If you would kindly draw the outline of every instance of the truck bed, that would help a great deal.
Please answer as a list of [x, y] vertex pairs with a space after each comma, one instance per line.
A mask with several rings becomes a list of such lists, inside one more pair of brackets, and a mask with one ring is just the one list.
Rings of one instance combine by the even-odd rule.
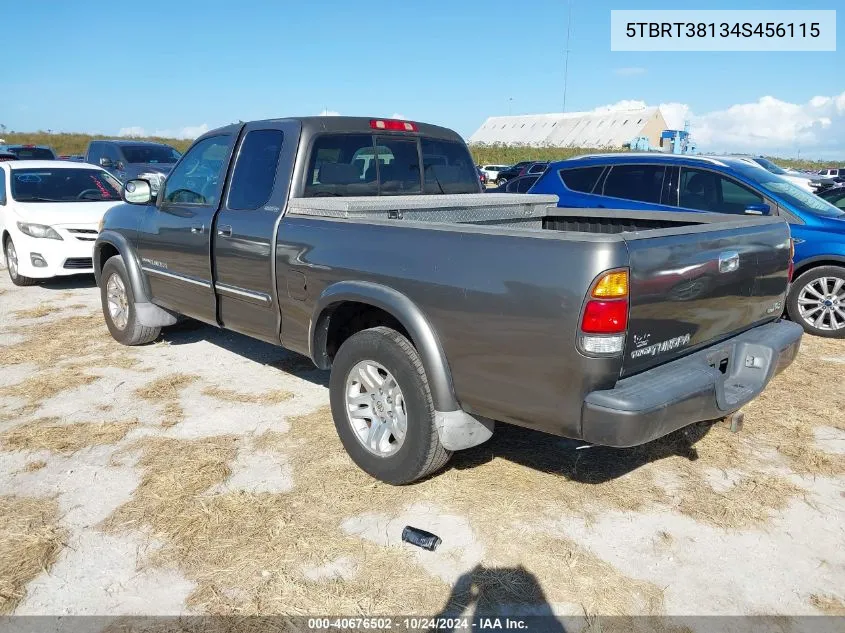
[[[674, 213], [603, 209], [566, 209], [557, 207], [557, 196], [532, 194], [463, 194], [435, 196], [426, 195], [334, 198], [330, 197], [294, 198], [289, 201], [287, 215], [332, 218], [369, 222], [394, 221], [406, 223], [424, 223], [448, 225], [474, 225], [524, 231], [550, 231], [612, 235], [668, 230], [667, 235], [682, 228], [684, 233], [690, 232], [691, 227], [715, 225], [740, 226], [760, 223], [761, 218], [755, 217], [702, 213]], [[629, 235], [626, 239], [636, 239], [638, 235]]]
[[[617, 248], [625, 264], [606, 264], [605, 269], [621, 265], [630, 269], [629, 328], [620, 376], [628, 376], [656, 366], [764, 322], [778, 318], [782, 312], [789, 257], [789, 230], [781, 218], [700, 213], [672, 213], [625, 210], [557, 208], [557, 196], [530, 194], [466, 194], [462, 195], [324, 198], [291, 198], [286, 216], [366, 225], [372, 233], [390, 234], [393, 226], [416, 230], [395, 239], [428, 242], [418, 229], [460, 234], [434, 241], [442, 245], [429, 250], [430, 257], [464, 260], [465, 265], [483, 265], [484, 257], [466, 255], [469, 244], [479, 238], [491, 245], [493, 235], [504, 241], [496, 248], [500, 257], [514, 261], [530, 258], [539, 247], [535, 239], [561, 241], [560, 248], [575, 252], [591, 252], [593, 264], [610, 260], [601, 247]], [[568, 268], [558, 271], [561, 281], [574, 272]], [[581, 306], [570, 306], [576, 313]], [[582, 254], [577, 261], [587, 261]]]

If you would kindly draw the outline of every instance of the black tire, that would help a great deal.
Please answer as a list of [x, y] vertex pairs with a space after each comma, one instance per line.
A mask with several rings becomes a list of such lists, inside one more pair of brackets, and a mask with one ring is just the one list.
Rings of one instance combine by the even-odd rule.
[[[9, 265], [9, 248], [14, 249], [15, 253], [17, 253], [10, 236], [7, 236], [4, 242], [3, 247], [4, 260], [12, 283], [17, 286], [31, 286], [37, 284], [39, 280], [21, 275], [15, 271], [13, 272], [12, 266]], [[16, 259], [20, 256], [16, 254]]]
[[[791, 320], [802, 326], [806, 333], [827, 338], [845, 338], [845, 324], [837, 329], [831, 329], [831, 316], [824, 319], [823, 324], [829, 329], [819, 328], [801, 314], [799, 308], [799, 299], [803, 290], [817, 280], [826, 277], [845, 281], [845, 268], [838, 266], [821, 266], [804, 272], [792, 282], [787, 300], [787, 312]], [[835, 306], [841, 306], [841, 310], [845, 312], [845, 283], [838, 293], [840, 295]], [[836, 316], [839, 322], [845, 321], [838, 312]]]
[[[100, 280], [100, 291], [102, 308], [106, 324], [113, 338], [122, 344], [129, 346], [139, 345], [151, 342], [159, 336], [161, 328], [144, 326], [137, 322], [135, 307], [135, 300], [123, 260], [121, 256], [115, 255], [108, 259], [103, 268]], [[125, 289], [127, 318], [125, 326], [121, 328], [116, 325], [112, 317], [108, 306], [107, 289], [109, 279], [114, 275], [118, 276]]]
[[498, 186], [502, 186], [508, 182], [508, 179], [506, 178], [498, 178], [495, 183], [497, 187]]
[[[407, 484], [427, 476], [443, 467], [452, 455], [442, 445], [435, 427], [435, 412], [428, 382], [422, 362], [416, 350], [407, 338], [391, 328], [380, 326], [358, 332], [344, 342], [334, 358], [330, 380], [330, 400], [333, 417], [338, 434], [348, 454], [360, 468], [377, 479], [393, 485]], [[379, 456], [372, 453], [359, 441], [349, 421], [346, 410], [346, 378], [356, 364], [365, 360], [375, 361], [394, 376], [404, 396], [407, 413], [407, 431], [400, 448], [390, 456]]]

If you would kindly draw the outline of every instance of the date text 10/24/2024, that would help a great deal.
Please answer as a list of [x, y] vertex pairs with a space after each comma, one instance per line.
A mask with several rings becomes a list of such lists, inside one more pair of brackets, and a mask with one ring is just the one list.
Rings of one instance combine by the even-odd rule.
[[366, 617], [334, 618], [327, 617], [323, 618], [309, 618], [307, 624], [309, 630], [374, 630], [381, 631], [388, 630], [413, 631], [448, 630], [529, 630], [530, 626], [527, 619], [507, 617], [456, 617], [452, 618], [438, 617]]

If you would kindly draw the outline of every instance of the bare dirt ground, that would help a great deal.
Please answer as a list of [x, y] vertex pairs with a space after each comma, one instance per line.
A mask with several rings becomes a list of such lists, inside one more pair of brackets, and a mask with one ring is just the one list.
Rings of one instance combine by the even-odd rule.
[[[455, 456], [446, 472], [416, 485], [398, 488], [377, 483], [356, 469], [341, 448], [328, 413], [327, 376], [303, 358], [276, 347], [197, 324], [171, 328], [154, 344], [130, 350], [112, 341], [104, 325], [93, 279], [84, 276], [27, 288], [13, 288], [4, 270], [0, 275], [0, 614], [358, 614], [510, 612], [597, 616], [627, 614], [756, 614], [789, 616], [845, 613], [845, 343], [807, 337], [797, 362], [748, 408], [743, 433], [701, 427], [633, 450], [577, 449], [571, 441], [501, 425], [490, 443]], [[434, 553], [401, 543], [401, 530], [407, 523], [437, 533], [444, 541]]]

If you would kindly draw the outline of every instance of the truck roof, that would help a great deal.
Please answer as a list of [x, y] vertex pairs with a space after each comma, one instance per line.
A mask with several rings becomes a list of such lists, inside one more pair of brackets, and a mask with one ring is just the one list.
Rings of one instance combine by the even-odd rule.
[[89, 142], [89, 143], [118, 143], [122, 145], [140, 145], [144, 146], [155, 145], [169, 147], [171, 147], [165, 143], [155, 141], [151, 141], [135, 139], [96, 139]]
[[417, 126], [417, 131], [398, 131], [375, 129], [370, 125], [372, 120], [393, 120], [386, 117], [317, 116], [308, 116], [306, 117], [284, 117], [248, 122], [240, 122], [212, 130], [198, 138], [216, 134], [222, 131], [235, 131], [247, 123], [297, 121], [301, 124], [303, 131], [311, 135], [326, 132], [333, 133], [360, 133], [399, 134], [430, 137], [463, 142], [462, 137], [452, 130], [444, 127], [413, 121], [407, 121]]

